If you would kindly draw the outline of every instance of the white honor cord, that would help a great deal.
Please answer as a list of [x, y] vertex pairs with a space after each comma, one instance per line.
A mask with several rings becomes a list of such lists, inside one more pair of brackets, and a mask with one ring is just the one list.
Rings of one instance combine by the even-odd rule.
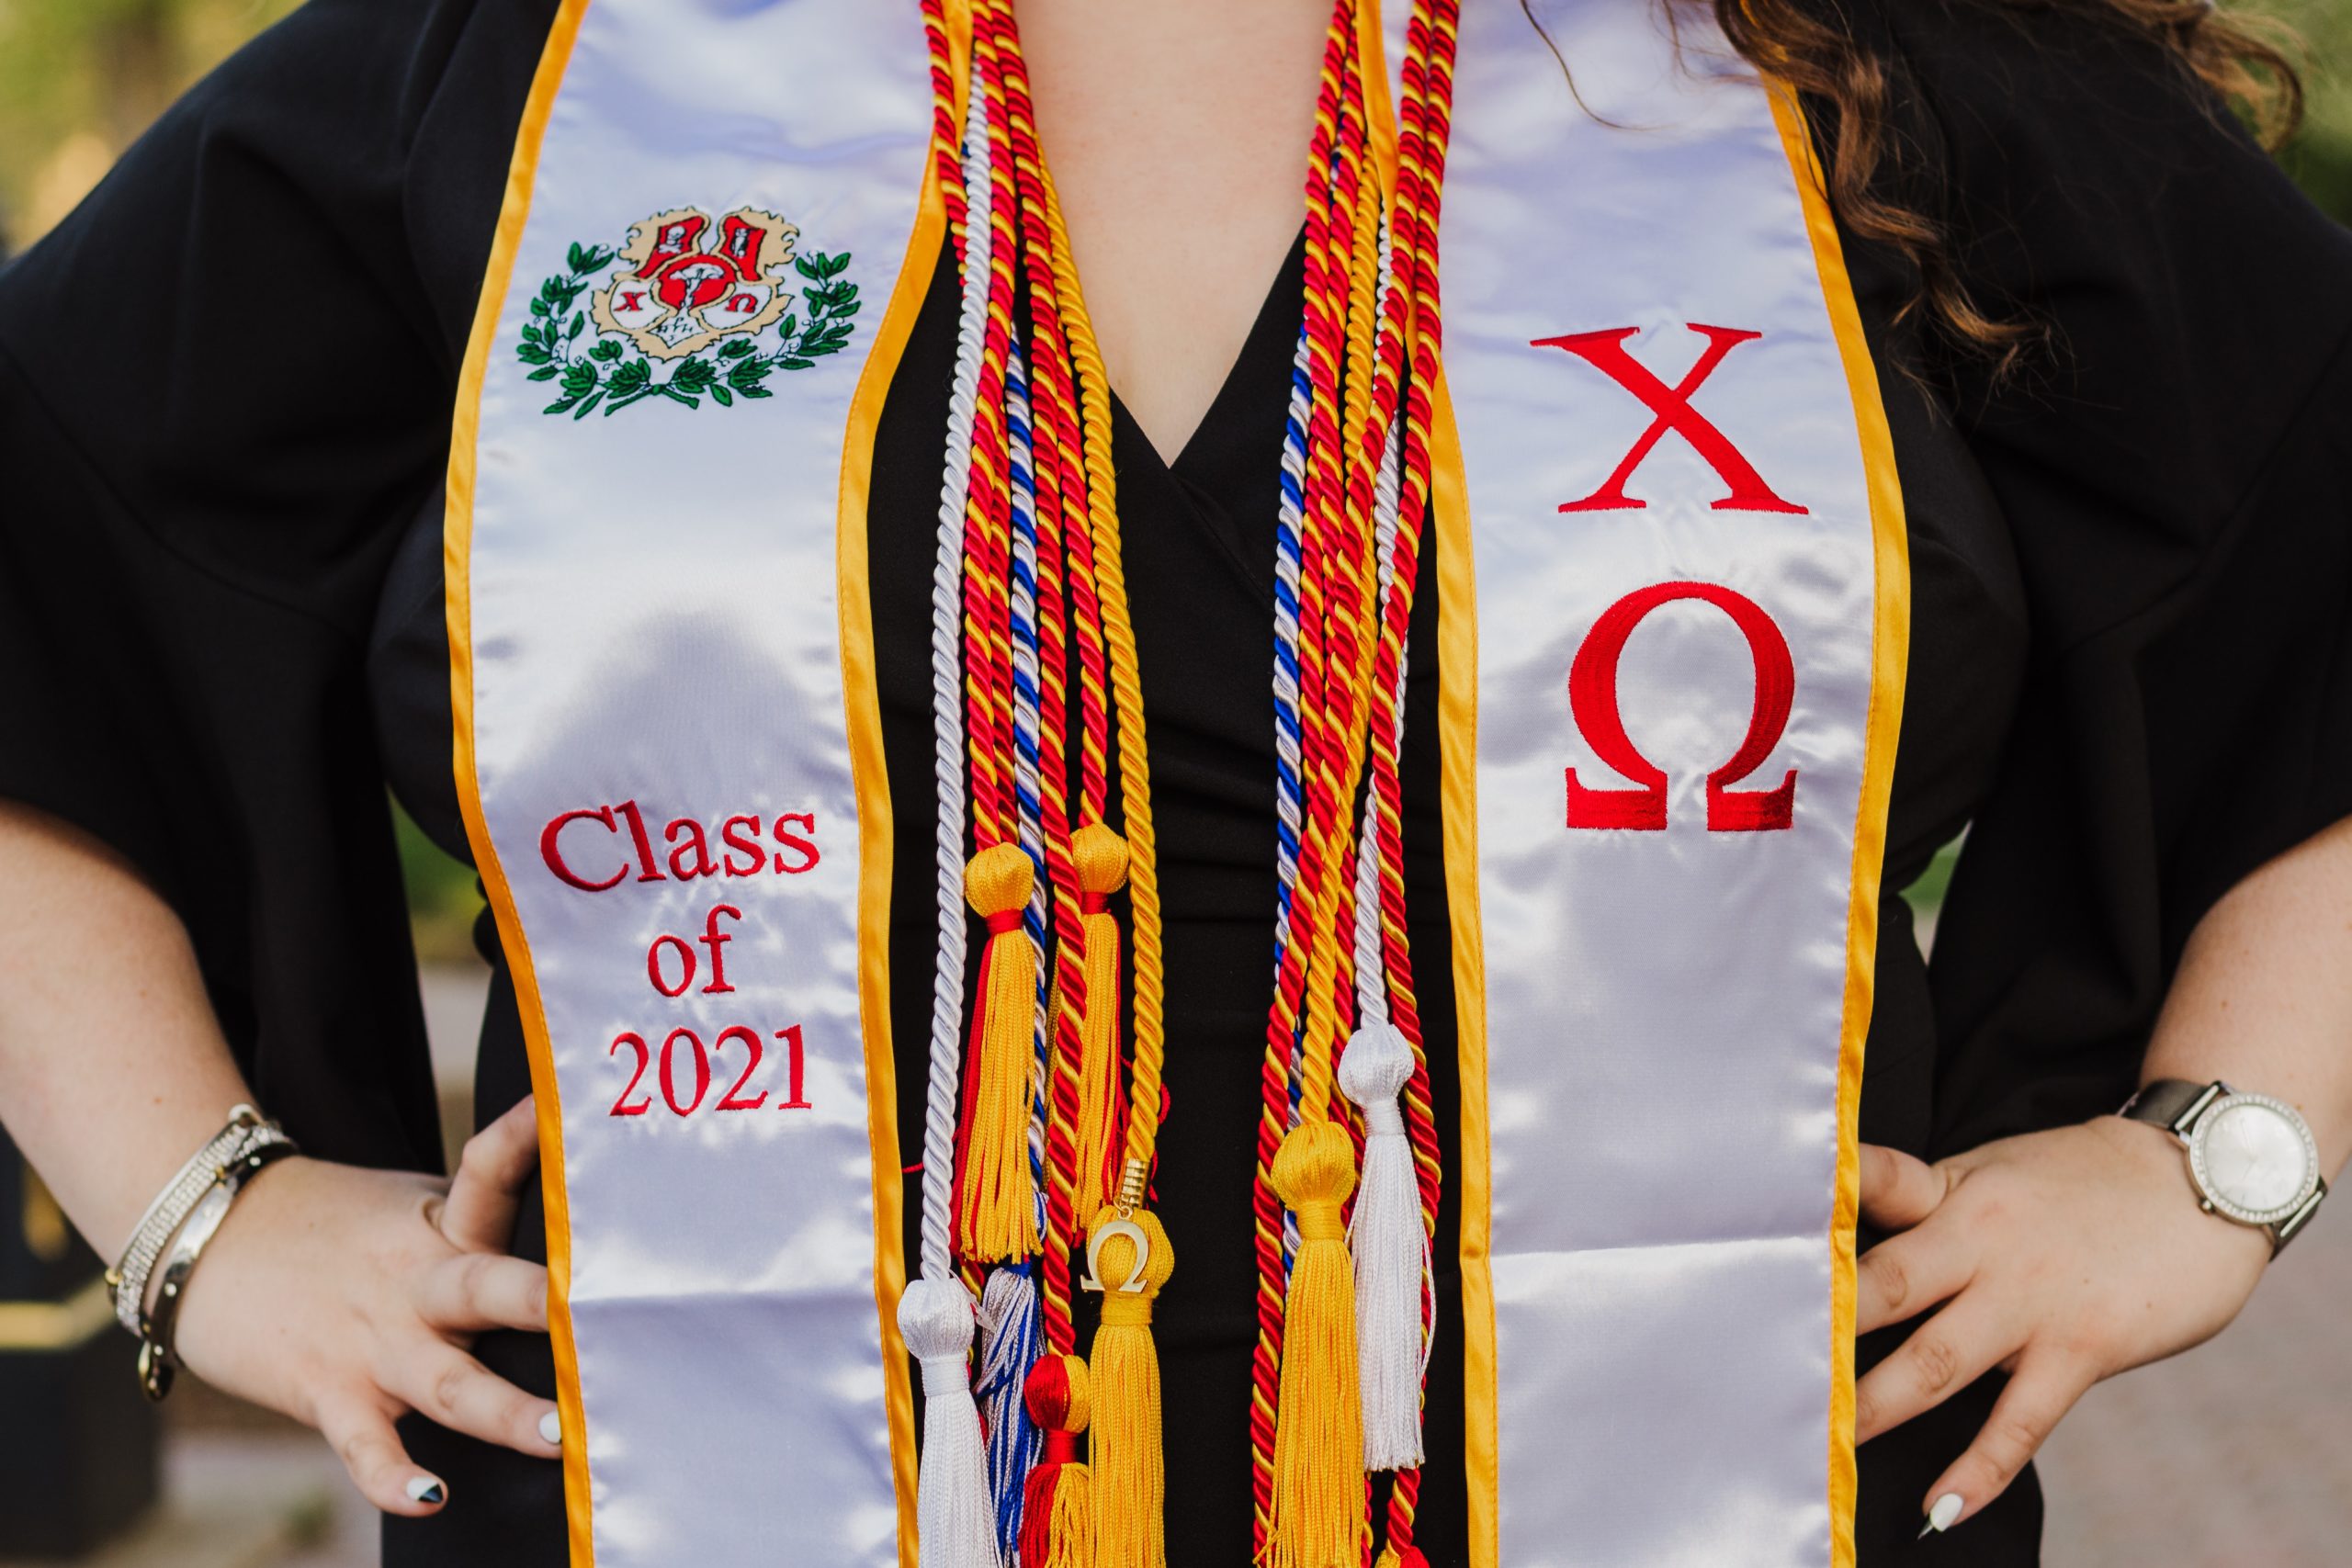
[[[1368, 769], [1356, 867], [1355, 972], [1361, 1026], [1389, 1022], [1385, 965], [1379, 911], [1379, 850], [1375, 791], [1371, 786]], [[1398, 408], [1392, 412], [1375, 477], [1374, 512], [1377, 570], [1374, 615], [1368, 630], [1377, 643], [1396, 587], [1403, 401], [1400, 373]], [[1387, 215], [1384, 212], [1380, 221], [1375, 305], [1382, 341], [1389, 336], [1385, 308], [1393, 283]], [[1388, 720], [1401, 762], [1408, 638], [1399, 643], [1396, 680]], [[1376, 705], [1383, 694], [1374, 689], [1367, 700]], [[1367, 714], [1367, 726], [1384, 716], [1376, 713]]]
[[966, 801], [961, 644], [961, 560], [979, 368], [984, 344], [991, 245], [991, 195], [986, 158], [985, 96], [977, 56], [972, 66], [962, 152], [967, 216], [957, 348], [951, 395], [933, 584], [932, 667], [936, 810], [937, 964], [934, 977], [923, 1150], [920, 1273], [928, 1279], [952, 1276], [951, 1225], [967, 942], [963, 882]]
[[[1365, 1117], [1363, 1167], [1351, 1228], [1359, 1333], [1359, 1371], [1367, 1467], [1377, 1471], [1413, 1468], [1422, 1462], [1421, 1393], [1434, 1339], [1435, 1304], [1431, 1248], [1399, 1100], [1415, 1069], [1411, 1045], [1392, 1023], [1381, 905], [1381, 829], [1378, 792], [1367, 779], [1356, 850], [1354, 945], [1359, 1024], [1339, 1065], [1339, 1082]], [[1403, 425], [1401, 400], [1385, 431], [1374, 482], [1374, 511], [1377, 582], [1371, 636], [1379, 637], [1396, 602], [1412, 585], [1400, 580], [1399, 475]], [[1394, 685], [1368, 693], [1367, 725], [1385, 724], [1401, 762], [1410, 635], [1399, 644]], [[1385, 306], [1391, 280], [1386, 228], [1384, 220], [1378, 298]]]
[[[1375, 791], [1366, 788], [1357, 860], [1356, 905], [1356, 977], [1361, 1025], [1386, 1024], [1390, 1018], [1379, 906], [1379, 845]], [[1379, 555], [1380, 614], [1384, 624], [1395, 578], [1402, 415], [1392, 423], [1378, 473], [1375, 494], [1376, 539]], [[1398, 644], [1396, 682], [1388, 717], [1400, 762], [1405, 725], [1405, 694], [1410, 636]]]

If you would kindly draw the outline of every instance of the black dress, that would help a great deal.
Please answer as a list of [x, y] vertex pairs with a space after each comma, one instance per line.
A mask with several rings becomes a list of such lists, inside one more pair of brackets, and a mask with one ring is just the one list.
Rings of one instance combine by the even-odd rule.
[[[1848, 237], [1863, 316], [1874, 335], [1911, 524], [1913, 643], [1884, 879], [1902, 887], [1965, 825], [1971, 834], [1928, 967], [1901, 898], [1885, 898], [1861, 1135], [1930, 1156], [2113, 1108], [2127, 1090], [2170, 971], [2194, 922], [2233, 881], [2352, 809], [2352, 246], [2146, 44], [2087, 21], [1944, 0], [1883, 1], [1853, 19], [1897, 67], [1899, 108], [1979, 294], [2053, 323], [2060, 349], [2003, 384], [1892, 327], [1910, 282], [1891, 257]], [[312, 0], [173, 109], [74, 216], [0, 278], [0, 791], [78, 823], [124, 851], [187, 921], [214, 1002], [259, 1097], [315, 1154], [364, 1164], [438, 1167], [441, 1155], [383, 787], [450, 853], [466, 854], [451, 777], [439, 521], [449, 413], [510, 147], [554, 0]], [[1171, 1562], [1247, 1560], [1246, 1415], [1252, 1268], [1246, 1222], [1272, 892], [1270, 652], [1272, 492], [1302, 266], [1295, 247], [1214, 407], [1172, 465], [1119, 412], [1114, 444], [1153, 749], [1166, 905], [1170, 1054], [1161, 1211], [1184, 1256], [1158, 1318], [1170, 1431], [1204, 1456], [1175, 1477]], [[876, 453], [869, 541], [887, 762], [898, 787], [899, 864], [929, 865], [927, 606], [932, 518], [956, 325], [951, 268], [941, 268], [888, 400]], [[435, 1519], [386, 1523], [387, 1562], [528, 1568], [564, 1561], [560, 1470], [409, 1419], [403, 1434], [452, 1495]], [[2041, 1507], [2030, 1475], [1955, 1535], [1915, 1542], [1921, 1495], [1990, 1408], [1991, 1379], [1861, 1450], [1861, 1563], [2034, 1563]], [[1450, 1172], [1456, 1122], [1450, 963], [1437, 845], [1432, 591], [1421, 593], [1406, 765], [1412, 934]], [[1437, 1359], [1419, 1541], [1439, 1568], [1465, 1561], [1460, 1367]], [[932, 918], [927, 886], [904, 888], [891, 927], [902, 1127], [919, 1128]], [[494, 1117], [527, 1087], [516, 1006], [485, 919], [481, 942], [495, 971], [477, 1074], [477, 1119]], [[551, 1392], [546, 1339], [503, 1333], [478, 1348], [507, 1377]], [[1460, 1344], [1458, 1276], [1446, 1269], [1442, 1343]], [[514, 1245], [544, 1256], [535, 1198]], [[1457, 1217], [1449, 1188], [1437, 1256], [1452, 1258]], [[1863, 1343], [1865, 1366], [1901, 1338], [1892, 1329]]]

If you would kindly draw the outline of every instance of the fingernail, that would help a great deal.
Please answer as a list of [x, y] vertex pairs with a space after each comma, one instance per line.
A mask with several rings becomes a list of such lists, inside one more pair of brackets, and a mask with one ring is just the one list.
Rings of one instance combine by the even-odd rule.
[[447, 1494], [442, 1483], [435, 1477], [420, 1473], [410, 1478], [405, 1486], [406, 1495], [413, 1502], [437, 1506], [445, 1501]]
[[1938, 1498], [1930, 1508], [1926, 1524], [1918, 1534], [1921, 1539], [1931, 1533], [1939, 1533], [1949, 1529], [1965, 1506], [1962, 1496], [1956, 1493], [1948, 1493]]
[[561, 1425], [559, 1412], [551, 1410], [541, 1416], [537, 1427], [538, 1432], [545, 1443], [560, 1446], [561, 1439]]

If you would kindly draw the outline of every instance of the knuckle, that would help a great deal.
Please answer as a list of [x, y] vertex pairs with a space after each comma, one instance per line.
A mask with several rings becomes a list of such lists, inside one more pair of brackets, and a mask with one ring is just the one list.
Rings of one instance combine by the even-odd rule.
[[2034, 1453], [2047, 1436], [2047, 1428], [2032, 1419], [2014, 1415], [1996, 1415], [1988, 1422], [1984, 1431], [1989, 1461], [2004, 1480], [2014, 1474]]
[[499, 1398], [496, 1418], [499, 1427], [508, 1434], [509, 1441], [526, 1447], [537, 1438], [537, 1416], [532, 1397], [522, 1391], [509, 1386]]
[[1900, 1258], [1882, 1247], [1863, 1255], [1860, 1265], [1886, 1309], [1897, 1313], [1910, 1298], [1911, 1285], [1908, 1272]]
[[1930, 1394], [1940, 1393], [1951, 1386], [1959, 1374], [1961, 1364], [1959, 1352], [1950, 1340], [1941, 1335], [1922, 1333], [1912, 1340], [1910, 1357], [1917, 1378], [1922, 1389]]
[[463, 1361], [453, 1360], [434, 1377], [429, 1393], [433, 1414], [439, 1417], [450, 1417], [457, 1413], [465, 1390], [470, 1370]]

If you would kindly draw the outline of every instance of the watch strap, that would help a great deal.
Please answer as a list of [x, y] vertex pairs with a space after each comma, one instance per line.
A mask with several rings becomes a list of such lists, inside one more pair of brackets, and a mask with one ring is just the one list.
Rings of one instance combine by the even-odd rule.
[[2315, 1179], [2314, 1190], [2294, 1213], [2264, 1227], [2271, 1235], [2274, 1258], [2299, 1234], [2315, 1213], [2328, 1194], [2328, 1187], [2324, 1178]]
[[2143, 1085], [2117, 1112], [2125, 1118], [2158, 1126], [2185, 1140], [2195, 1121], [2215, 1100], [2231, 1092], [2227, 1085], [2219, 1081], [2200, 1084], [2186, 1079], [2161, 1078]]

